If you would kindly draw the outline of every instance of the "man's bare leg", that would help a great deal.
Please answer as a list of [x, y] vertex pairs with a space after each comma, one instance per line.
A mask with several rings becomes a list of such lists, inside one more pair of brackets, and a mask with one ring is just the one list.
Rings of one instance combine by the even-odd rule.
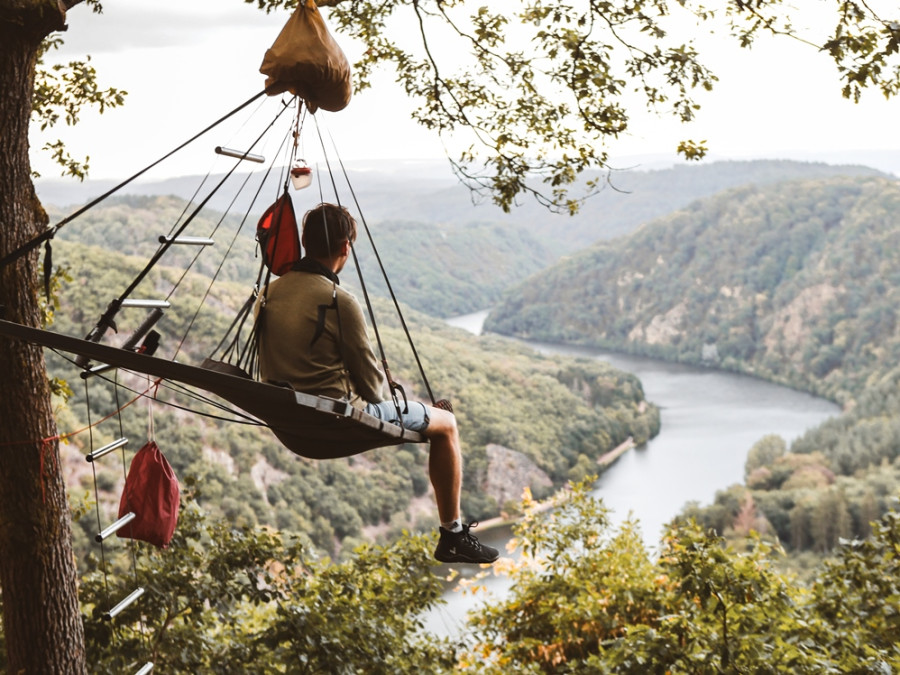
[[445, 410], [428, 407], [430, 421], [425, 434], [430, 439], [429, 468], [429, 475], [435, 494], [436, 503], [441, 523], [453, 522], [460, 517], [460, 498], [462, 478], [462, 460], [458, 430], [455, 415]]
[[474, 524], [462, 524], [460, 520], [460, 497], [462, 478], [462, 461], [459, 437], [455, 416], [447, 410], [428, 408], [430, 421], [425, 434], [430, 439], [429, 471], [441, 523], [438, 545], [435, 551], [435, 558], [441, 562], [486, 564], [495, 561], [499, 555], [499, 550], [480, 543], [470, 531]]

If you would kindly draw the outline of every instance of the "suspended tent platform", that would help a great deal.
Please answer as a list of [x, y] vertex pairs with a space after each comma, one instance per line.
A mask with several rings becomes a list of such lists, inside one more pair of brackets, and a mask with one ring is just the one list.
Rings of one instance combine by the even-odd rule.
[[0, 335], [67, 352], [107, 365], [181, 383], [207, 391], [218, 396], [263, 422], [288, 449], [301, 456], [313, 459], [329, 459], [355, 455], [375, 448], [406, 443], [423, 443], [427, 440], [422, 434], [383, 421], [355, 408], [345, 401], [302, 393], [289, 388], [261, 382], [252, 379], [207, 368], [188, 365], [132, 351], [27, 326], [0, 319]]
[[[160, 247], [143, 270], [111, 305], [85, 340], [0, 319], [0, 334], [77, 355], [79, 366], [90, 360], [111, 367], [138, 372], [204, 390], [221, 398], [268, 426], [287, 449], [299, 455], [314, 459], [346, 457], [379, 447], [428, 442], [421, 434], [370, 416], [344, 401], [295, 391], [289, 387], [260, 382], [243, 373], [239, 375], [219, 369], [186, 365], [136, 351], [134, 343], [116, 347], [98, 343], [119, 307], [141, 306], [161, 311], [160, 301], [129, 300], [129, 296], [166, 251], [175, 243], [205, 247], [213, 243], [211, 238], [182, 236], [187, 226], [244, 161], [264, 163], [264, 157], [252, 151], [290, 105], [283, 102], [281, 109], [246, 151], [217, 146], [215, 153], [238, 160], [188, 217], [159, 240]], [[346, 57], [328, 33], [313, 0], [302, 0], [288, 25], [266, 56], [261, 72], [267, 76], [266, 88], [173, 150], [82, 207], [41, 234], [0, 259], [0, 269], [47, 242], [44, 267], [51, 270], [49, 242], [62, 227], [263, 96], [289, 92], [304, 102], [296, 107], [296, 120], [278, 153], [288, 138], [294, 137], [291, 176], [304, 179], [294, 186], [299, 189], [310, 184], [310, 170], [297, 155], [304, 108], [312, 114], [317, 108], [337, 112], [347, 105], [351, 94], [349, 66]], [[162, 314], [151, 314], [134, 335], [153, 324]], [[261, 287], [268, 286], [269, 273], [257, 279]], [[288, 184], [286, 175], [283, 189], [287, 195]], [[432, 393], [419, 363], [426, 387]]]

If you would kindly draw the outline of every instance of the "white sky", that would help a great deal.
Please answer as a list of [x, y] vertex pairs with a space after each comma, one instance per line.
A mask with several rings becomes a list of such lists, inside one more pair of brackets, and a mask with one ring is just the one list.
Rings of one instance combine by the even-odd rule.
[[[96, 15], [82, 5], [69, 12], [65, 50], [50, 57], [59, 61], [91, 55], [103, 86], [116, 86], [129, 92], [125, 106], [101, 115], [88, 111], [76, 128], [59, 127], [47, 136], [32, 135], [33, 147], [61, 136], [75, 157], [90, 155], [91, 178], [120, 178], [140, 169], [262, 89], [265, 78], [257, 72], [263, 56], [290, 15], [286, 12], [268, 15], [239, 0], [105, 0], [103, 15]], [[705, 139], [714, 157], [822, 158], [822, 153], [847, 153], [853, 151], [900, 151], [900, 100], [887, 101], [876, 91], [866, 92], [860, 105], [842, 99], [837, 74], [828, 57], [788, 40], [768, 40], [751, 50], [743, 50], [717, 39], [709, 43], [714, 52], [706, 61], [721, 78], [714, 92], [699, 96], [703, 109], [690, 127], [644, 114], [632, 119], [630, 134], [608, 146], [614, 164], [627, 166], [632, 155], [663, 155], [675, 161], [676, 144], [684, 138]], [[441, 142], [409, 120], [410, 104], [388, 74], [378, 86], [357, 94], [345, 111], [317, 113], [321, 126], [331, 134], [344, 161], [443, 157]], [[160, 166], [158, 176], [206, 173], [213, 158], [212, 147], [229, 144], [231, 131], [221, 130], [201, 139], [196, 149]], [[57, 173], [36, 149], [32, 164], [48, 178]], [[352, 60], [352, 47], [336, 36]], [[242, 123], [250, 114], [234, 118]]]

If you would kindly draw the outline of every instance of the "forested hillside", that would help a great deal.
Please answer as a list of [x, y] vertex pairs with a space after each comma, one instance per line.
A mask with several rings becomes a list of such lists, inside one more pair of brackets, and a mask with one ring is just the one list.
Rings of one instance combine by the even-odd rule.
[[[839, 535], [865, 532], [871, 514], [884, 512], [896, 480], [882, 476], [880, 486], [869, 485], [870, 468], [895, 459], [889, 397], [860, 398], [866, 386], [888, 373], [900, 352], [895, 326], [897, 183], [883, 178], [838, 178], [732, 189], [639, 229], [632, 237], [601, 243], [536, 276], [493, 312], [487, 328], [543, 340], [574, 342], [748, 372], [856, 405], [863, 419], [850, 429], [819, 431], [829, 438], [796, 446], [807, 459], [779, 459], [779, 468], [748, 475], [748, 487], [769, 492], [755, 497], [768, 529], [801, 548], [827, 550]], [[485, 484], [489, 447], [510, 447], [536, 465], [535, 489], [586, 473], [597, 454], [634, 432], [639, 439], [655, 432], [654, 424], [631, 416], [621, 421], [578, 420], [571, 426], [525, 418], [523, 402], [536, 397], [534, 381], [508, 375], [505, 365], [518, 349], [497, 345], [504, 357], [478, 352], [492, 346], [489, 340], [470, 353], [468, 335], [439, 337], [427, 353], [441, 386], [458, 380], [458, 370], [470, 376], [454, 390], [438, 393], [466, 402], [460, 409], [466, 442], [477, 449], [467, 463], [467, 485]], [[488, 225], [444, 229], [423, 224], [385, 222], [374, 233], [401, 302], [415, 302], [439, 314], [465, 311], [474, 297], [481, 307], [520, 274], [540, 268], [547, 252], [527, 236]], [[179, 470], [212, 475], [200, 492], [223, 504], [241, 522], [274, 522], [272, 513], [293, 513], [273, 505], [310, 498], [267, 483], [286, 469], [269, 455], [259, 466], [258, 431], [226, 427], [215, 444], [205, 441], [211, 432], [200, 430], [173, 450]], [[166, 197], [126, 197], [108, 203], [66, 232], [68, 237], [149, 258], [156, 240], [185, 209], [184, 202]], [[196, 346], [213, 344], [246, 296], [259, 265], [250, 227], [235, 237], [236, 220], [224, 220], [216, 246], [233, 246], [219, 283], [207, 304], [223, 311], [201, 314], [184, 350], [195, 361], [206, 355]], [[83, 257], [69, 258], [76, 280], [67, 287], [85, 291], [65, 301], [59, 326], [67, 332], [85, 332], [127, 280], [117, 258], [93, 249]], [[396, 467], [389, 461], [380, 473], [386, 495], [404, 495], [395, 502], [355, 507], [340, 527], [303, 524], [323, 544], [369, 531], [382, 531], [393, 518], [399, 528], [410, 522], [397, 511], [428, 487], [423, 481], [399, 492], [392, 482]], [[743, 493], [726, 492], [703, 518], [721, 531], [730, 528], [747, 502]], [[514, 496], [473, 490], [465, 496], [468, 511], [479, 518], [495, 514]], [[844, 528], [812, 536], [802, 523], [826, 517], [837, 493], [846, 495]], [[583, 363], [572, 378], [558, 370], [552, 379], [576, 389], [578, 380], [604, 382], [606, 377]], [[179, 304], [166, 320], [171, 335], [182, 334], [190, 317]], [[428, 342], [451, 329], [419, 316], [414, 319]], [[373, 272], [365, 241], [357, 248], [375, 295], [384, 293]], [[200, 440], [222, 465], [200, 463], [186, 450]], [[397, 335], [390, 338], [400, 352], [398, 373], [412, 380], [414, 371]], [[248, 497], [231, 499], [224, 486], [242, 478]], [[404, 456], [406, 474], [422, 474], [421, 455]], [[498, 419], [487, 402], [495, 399], [516, 402]], [[182, 249], [165, 262], [185, 266], [193, 252]], [[189, 293], [199, 298], [207, 282], [191, 275]], [[196, 268], [205, 275], [213, 274], [218, 264], [201, 258]], [[219, 216], [197, 221], [198, 234], [211, 231]], [[178, 440], [190, 429], [179, 420], [170, 431]], [[333, 478], [321, 479], [341, 494], [346, 486]], [[520, 368], [542, 378], [523, 354]], [[347, 510], [324, 499], [329, 514]], [[164, 288], [156, 273], [146, 285]], [[344, 282], [353, 286], [353, 273], [347, 271]], [[157, 427], [169, 430], [164, 416]], [[295, 516], [281, 515], [283, 526]], [[243, 467], [231, 463], [242, 456]]]
[[[557, 494], [550, 512], [529, 501], [525, 518], [515, 529], [521, 558], [496, 562], [494, 572], [508, 576], [509, 594], [482, 606], [459, 637], [442, 638], [422, 630], [421, 613], [441, 603], [442, 579], [432, 571], [429, 539], [404, 534], [392, 546], [360, 546], [342, 563], [320, 558], [301, 539], [266, 528], [240, 528], [204, 513], [187, 489], [179, 527], [168, 551], [140, 545], [135, 573], [114, 568], [107, 574], [97, 560], [80, 585], [87, 652], [95, 672], [131, 672], [150, 657], [156, 670], [174, 673], [360, 673], [505, 675], [509, 673], [797, 673], [893, 673], [900, 667], [896, 605], [900, 584], [896, 543], [900, 535], [900, 514], [893, 510], [875, 524], [867, 540], [844, 543], [831, 561], [816, 568], [808, 584], [776, 569], [782, 551], [753, 536], [734, 546], [693, 524], [669, 527], [660, 555], [648, 551], [630, 523], [613, 532], [601, 503], [582, 484]], [[139, 585], [147, 590], [138, 610], [129, 607], [112, 622], [101, 618], [110, 594]]]
[[[435, 395], [451, 399], [457, 411], [465, 453], [464, 508], [469, 518], [489, 518], [516, 504], [524, 487], [545, 495], [568, 480], [597, 471], [597, 458], [631, 436], [639, 443], [659, 432], [658, 411], [644, 400], [640, 382], [632, 376], [596, 362], [545, 358], [505, 341], [483, 340], [410, 311], [407, 319]], [[195, 484], [199, 502], [236, 525], [268, 525], [307, 535], [324, 550], [334, 552], [365, 539], [391, 538], [404, 528], [433, 529], [434, 515], [425, 465], [428, 452], [421, 446], [384, 449], [346, 460], [315, 462], [300, 459], [283, 448], [267, 430], [234, 421], [221, 422], [161, 403], [153, 406], [152, 422], [156, 437], [180, 478]], [[160, 357], [196, 364], [211, 354], [249, 293], [249, 286], [232, 282], [211, 284], [208, 277], [192, 273], [183, 280], [158, 328], [163, 335]], [[67, 241], [53, 252], [70, 277], [61, 290], [53, 329], [66, 334], [87, 334], [109, 302], [125, 289], [146, 260]], [[67, 407], [60, 410], [61, 432], [82, 428], [88, 421], [86, 399], [90, 398], [92, 421], [103, 418], [134, 395], [93, 378], [85, 386], [60, 356], [50, 355], [51, 374], [66, 379], [74, 392]], [[425, 393], [398, 321], [386, 302], [378, 302], [378, 321], [393, 375], [411, 395]], [[87, 434], [74, 437], [70, 449], [72, 479], [91, 492], [94, 479], [81, 457], [89, 440], [98, 447], [118, 436], [120, 423], [114, 418]], [[183, 270], [157, 265], [136, 290], [134, 298], [166, 297]], [[153, 388], [159, 400], [206, 412], [211, 410], [165, 385], [156, 391], [146, 379], [120, 376], [131, 393]], [[122, 417], [125, 434], [140, 445], [147, 436], [148, 414], [145, 404], [128, 407]], [[99, 483], [114, 502], [121, 488], [122, 468], [99, 467]], [[143, 319], [144, 311], [124, 308], [117, 319], [120, 341]], [[86, 536], [96, 525], [90, 518], [83, 522]], [[531, 415], [536, 408], [547, 412], [542, 416]]]
[[844, 402], [861, 393], [869, 376], [883, 374], [899, 361], [900, 335], [896, 332], [900, 261], [900, 183], [888, 180], [842, 178], [824, 181], [792, 182], [764, 188], [750, 186], [723, 193], [641, 228], [633, 236], [597, 245], [528, 280], [492, 312], [486, 328], [499, 333], [604, 347], [752, 373]]
[[[526, 228], [540, 240], [552, 245], [560, 255], [578, 251], [600, 240], [612, 239], [632, 232], [646, 222], [685, 207], [695, 200], [713, 195], [729, 188], [752, 185], [759, 186], [773, 185], [792, 180], [845, 176], [885, 176], [869, 167], [776, 160], [752, 161], [724, 161], [680, 166], [659, 170], [642, 170], [627, 167], [615, 168], [601, 178], [602, 191], [584, 202], [576, 215], [560, 214], [551, 218], [538, 203], [524, 202], [512, 213], [503, 215], [498, 220], [513, 228]], [[466, 212], [462, 200], [458, 200], [454, 208], [448, 208], [444, 212]]]
[[576, 343], [749, 373], [837, 400], [849, 409], [841, 418], [807, 434], [789, 449], [777, 439], [765, 439], [749, 452], [746, 486], [722, 492], [711, 508], [690, 511], [721, 532], [744, 534], [751, 529], [778, 535], [780, 541], [797, 549], [830, 551], [841, 537], [866, 535], [871, 518], [885, 511], [900, 485], [900, 414], [895, 395], [900, 342], [896, 309], [900, 298], [900, 183], [878, 178], [839, 178], [730, 190], [645, 226], [630, 237], [598, 245], [530, 279], [506, 298], [487, 321], [488, 330], [542, 340]]

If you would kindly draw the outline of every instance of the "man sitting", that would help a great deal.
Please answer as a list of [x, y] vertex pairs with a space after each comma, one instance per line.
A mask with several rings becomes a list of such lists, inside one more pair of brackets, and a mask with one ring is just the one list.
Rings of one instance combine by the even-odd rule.
[[356, 297], [339, 286], [338, 276], [351, 253], [351, 246], [357, 235], [356, 222], [345, 208], [332, 204], [321, 204], [304, 215], [302, 227], [302, 244], [306, 254], [290, 271], [271, 283], [260, 298], [259, 363], [262, 381], [287, 382], [297, 391], [347, 400], [356, 407], [382, 420], [422, 433], [430, 440], [429, 475], [434, 491], [440, 522], [440, 538], [434, 555], [437, 560], [450, 563], [489, 563], [498, 559], [498, 550], [480, 543], [460, 517], [462, 462], [459, 434], [455, 416], [449, 411], [412, 401], [400, 420], [394, 402], [384, 398], [385, 379], [369, 341], [363, 312]]

